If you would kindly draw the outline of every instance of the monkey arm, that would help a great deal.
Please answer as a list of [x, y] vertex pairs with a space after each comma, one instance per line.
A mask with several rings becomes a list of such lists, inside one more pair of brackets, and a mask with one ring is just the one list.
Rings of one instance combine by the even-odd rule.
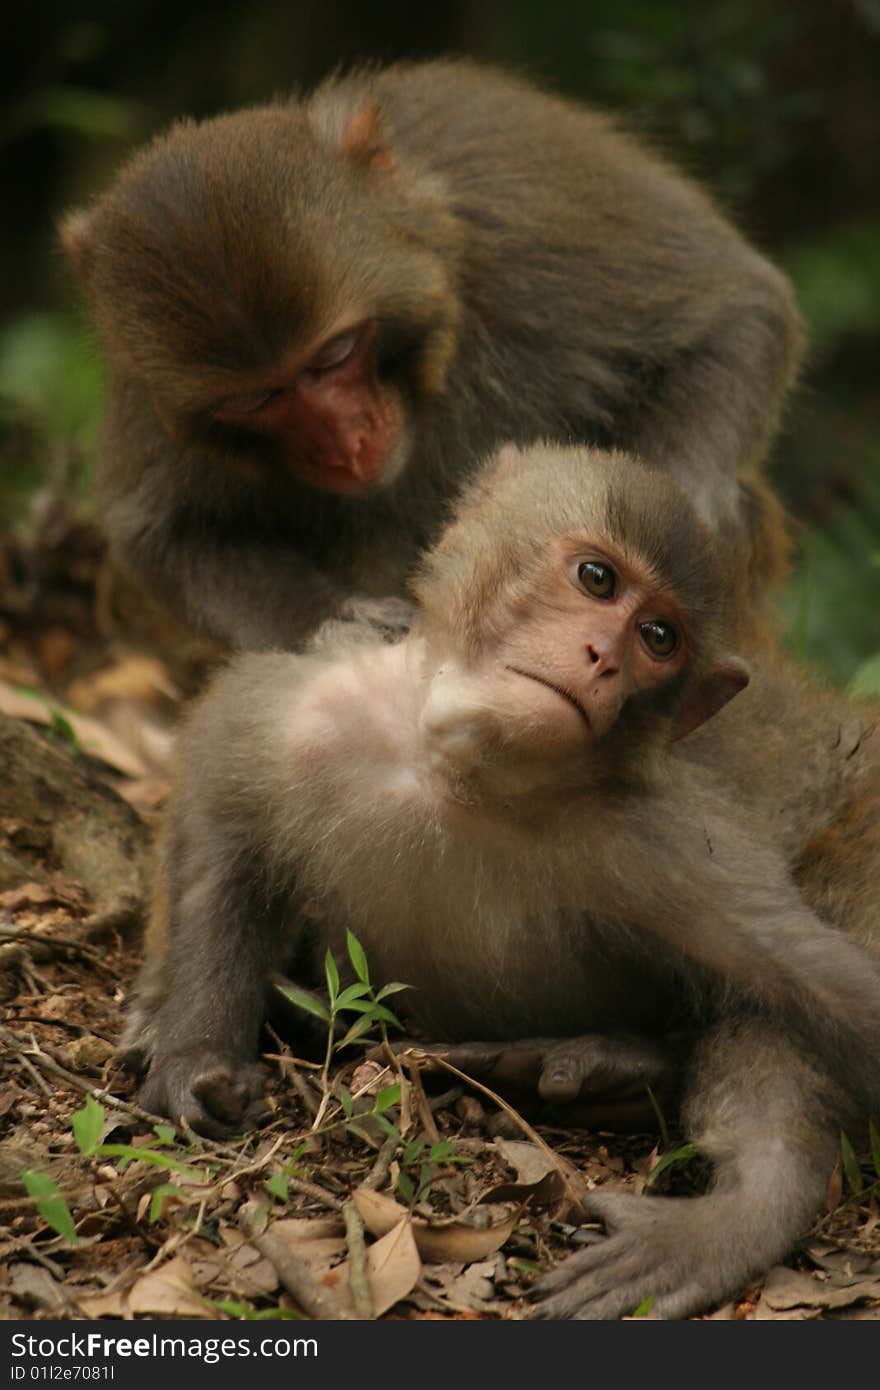
[[695, 1198], [643, 1197], [601, 1192], [589, 1194], [585, 1206], [605, 1230], [537, 1284], [535, 1317], [605, 1319], [626, 1316], [651, 1298], [650, 1317], [683, 1317], [736, 1295], [747, 1283], [789, 1253], [820, 1210], [836, 1149], [837, 1125], [852, 1122], [853, 1111], [821, 1067], [814, 1065], [784, 1031], [769, 1023], [733, 1019], [713, 1029], [698, 1048], [689, 1072], [683, 1113], [686, 1135], [714, 1164], [709, 1191]]
[[[738, 516], [737, 480], [749, 479], [765, 454], [777, 426], [785, 390], [793, 378], [801, 348], [802, 332], [791, 289], [786, 280], [761, 258], [749, 255], [745, 265], [732, 266], [729, 295], [717, 294], [716, 320], [703, 328], [699, 338], [679, 346], [664, 364], [654, 396], [642, 399], [622, 428], [619, 443], [646, 460], [664, 464], [683, 487], [703, 520], [716, 527]], [[762, 492], [758, 512], [773, 505], [770, 495]]]
[[[782, 855], [726, 815], [707, 782], [676, 784], [672, 768], [667, 793], [648, 806], [631, 806], [608, 828], [606, 871], [594, 894], [593, 909], [660, 938], [668, 949], [704, 968], [725, 989], [733, 986], [742, 999], [783, 1020], [852, 1092], [873, 1105], [880, 1094], [876, 1065], [880, 1047], [880, 965], [875, 956], [850, 937], [822, 922], [800, 895]], [[651, 881], [647, 886], [631, 871], [650, 847]], [[703, 813], [694, 818], [687, 808], [702, 805]], [[603, 903], [605, 886], [611, 885], [611, 897]]]

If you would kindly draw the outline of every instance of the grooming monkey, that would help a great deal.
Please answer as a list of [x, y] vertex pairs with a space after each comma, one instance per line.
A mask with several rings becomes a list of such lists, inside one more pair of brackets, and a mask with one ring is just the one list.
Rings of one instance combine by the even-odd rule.
[[729, 584], [715, 541], [669, 476], [616, 453], [540, 446], [522, 454], [510, 447], [464, 492], [451, 525], [420, 567], [414, 627], [396, 646], [354, 623], [328, 623], [306, 654], [253, 654], [237, 659], [197, 707], [182, 745], [182, 782], [168, 822], [164, 882], [170, 928], [151, 942], [125, 1044], [147, 1072], [143, 1104], [215, 1135], [246, 1122], [263, 1089], [255, 1059], [269, 977], [293, 957], [305, 983], [328, 945], [342, 957], [346, 927], [363, 941], [375, 981], [406, 980], [409, 1015], [433, 1038], [501, 1044], [535, 1036], [566, 1040], [547, 1050], [546, 1092], [564, 1096], [639, 1077], [668, 1037], [683, 1038], [683, 1126], [715, 1165], [709, 1192], [685, 1201], [593, 1193], [588, 1204], [608, 1232], [544, 1280], [546, 1316], [615, 1317], [653, 1296], [656, 1315], [680, 1316], [728, 1296], [788, 1251], [820, 1207], [841, 1124], [851, 1128], [878, 1101], [880, 1038], [877, 713], [816, 690], [791, 670], [768, 664], [753, 678], [727, 647], [725, 599]]
[[92, 208], [66, 219], [61, 239], [83, 285], [108, 356], [111, 395], [102, 439], [101, 511], [117, 558], [203, 630], [237, 648], [293, 647], [329, 616], [366, 614], [394, 633], [406, 625], [403, 582], [445, 520], [445, 506], [475, 462], [506, 441], [577, 441], [629, 449], [673, 471], [705, 520], [725, 532], [744, 521], [748, 539], [737, 547], [744, 622], [750, 608], [749, 571], [778, 572], [786, 545], [779, 509], [757, 476], [800, 356], [800, 328], [789, 284], [717, 211], [705, 194], [599, 115], [470, 61], [436, 61], [332, 78], [308, 96], [173, 127], [132, 159]]

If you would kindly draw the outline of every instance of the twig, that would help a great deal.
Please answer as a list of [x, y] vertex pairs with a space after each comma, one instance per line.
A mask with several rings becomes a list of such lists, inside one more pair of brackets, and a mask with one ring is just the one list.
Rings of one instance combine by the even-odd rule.
[[449, 1107], [462, 1097], [464, 1093], [464, 1088], [460, 1085], [456, 1085], [437, 1096], [429, 1098], [429, 1105], [432, 1113], [436, 1113]]
[[342, 1303], [336, 1295], [317, 1281], [305, 1263], [294, 1255], [282, 1240], [270, 1229], [262, 1233], [255, 1232], [251, 1227], [248, 1211], [243, 1208], [239, 1217], [241, 1227], [247, 1239], [272, 1265], [285, 1289], [308, 1316], [323, 1320], [334, 1319], [352, 1320], [354, 1316]]
[[349, 1288], [355, 1313], [360, 1319], [375, 1319], [375, 1310], [369, 1280], [363, 1222], [353, 1202], [349, 1200], [343, 1205], [343, 1214], [349, 1258]]
[[415, 1099], [416, 1109], [422, 1124], [423, 1130], [431, 1143], [438, 1143], [440, 1139], [439, 1132], [431, 1108], [428, 1103], [421, 1077], [421, 1072], [416, 1058], [406, 1054], [405, 1061]]
[[160, 1117], [150, 1114], [136, 1105], [124, 1101], [113, 1095], [105, 1088], [95, 1087], [84, 1081], [57, 1062], [33, 1040], [32, 1050], [26, 1051], [12, 1032], [5, 1028], [0, 1028], [0, 1039], [24, 1061], [28, 1057], [33, 1058], [41, 1069], [53, 1075], [75, 1089], [152, 1126], [157, 1123], [168, 1123]]
[[15, 1052], [19, 1063], [28, 1073], [39, 1090], [48, 1098], [52, 1096], [52, 1090], [38, 1071], [29, 1060], [23, 1049], [10, 1044], [11, 1050]]
[[109, 973], [112, 969], [96, 949], [85, 944], [66, 937], [41, 933], [21, 928], [16, 928], [0, 925], [0, 945], [4, 939], [25, 941], [51, 948], [56, 948], [74, 952]]
[[372, 1190], [379, 1191], [384, 1185], [390, 1174], [390, 1168], [398, 1146], [398, 1140], [396, 1136], [392, 1135], [385, 1140], [373, 1165], [362, 1186]]
[[[500, 1095], [463, 1071], [439, 1054], [433, 1053], [429, 1054], [418, 1049], [413, 1049], [418, 1061], [438, 1065], [490, 1099], [512, 1118], [522, 1131], [544, 1154], [557, 1172], [570, 1202], [583, 1211], [586, 1187], [579, 1191], [572, 1172], [560, 1161], [559, 1157], [517, 1110]], [[406, 1058], [407, 1052], [401, 1055]]]
[[344, 1203], [335, 1197], [318, 1184], [294, 1177], [287, 1177], [288, 1187], [321, 1203], [333, 1211], [339, 1212], [343, 1211]]

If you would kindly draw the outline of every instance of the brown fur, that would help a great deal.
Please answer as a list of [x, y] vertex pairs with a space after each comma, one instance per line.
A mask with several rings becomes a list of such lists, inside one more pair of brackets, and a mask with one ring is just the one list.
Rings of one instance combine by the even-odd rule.
[[[619, 455], [541, 447], [521, 456], [508, 450], [463, 497], [457, 517], [421, 568], [417, 625], [397, 647], [337, 623], [306, 654], [241, 657], [218, 681], [191, 718], [165, 861], [171, 935], [147, 967], [127, 1034], [130, 1047], [151, 1064], [143, 1102], [214, 1133], [243, 1122], [259, 1103], [261, 1084], [253, 1064], [268, 975], [295, 949], [302, 972], [329, 946], [343, 959], [346, 927], [364, 942], [374, 980], [402, 979], [414, 986], [409, 1011], [433, 1036], [461, 1042], [482, 1034], [504, 1063], [504, 1041], [555, 1036], [568, 1042], [525, 1046], [543, 1060], [543, 1094], [588, 1098], [608, 1082], [637, 1084], [672, 1037], [681, 1077], [684, 1128], [715, 1165], [709, 1192], [685, 1203], [596, 1193], [588, 1204], [608, 1232], [544, 1281], [543, 1316], [612, 1317], [653, 1296], [656, 1315], [679, 1316], [727, 1296], [790, 1249], [821, 1203], [840, 1125], [852, 1130], [880, 1100], [880, 889], [877, 885], [878, 710], [841, 699], [770, 658], [756, 666], [747, 691], [725, 646], [725, 572], [713, 540], [668, 478]], [[598, 636], [636, 594], [635, 616], [682, 622], [678, 656], [643, 684], [622, 617], [620, 654], [607, 664]], [[570, 581], [569, 549], [610, 558], [621, 584], [608, 603], [586, 597]], [[615, 724], [597, 733], [592, 694], [625, 682]], [[556, 684], [512, 680], [510, 660], [535, 662]], [[589, 716], [581, 722], [561, 694], [567, 682]], [[571, 646], [578, 663], [558, 677]]]
[[[175, 126], [136, 155], [89, 212], [71, 215], [61, 236], [86, 291], [110, 361], [110, 398], [102, 445], [101, 508], [117, 557], [205, 629], [238, 647], [293, 646], [355, 593], [374, 599], [401, 594], [408, 571], [445, 521], [445, 503], [477, 460], [505, 440], [613, 443], [670, 468], [707, 519], [736, 538], [734, 557], [741, 571], [752, 561], [764, 584], [779, 570], [785, 548], [775, 502], [753, 477], [768, 448], [800, 355], [800, 326], [786, 279], [743, 241], [702, 192], [602, 116], [471, 62], [437, 61], [331, 79], [309, 96]], [[384, 485], [354, 498], [336, 497], [283, 471], [276, 440], [211, 422], [215, 402], [251, 391], [352, 315], [378, 323], [382, 388], [405, 421]], [[736, 479], [744, 479], [746, 532], [741, 528]]]

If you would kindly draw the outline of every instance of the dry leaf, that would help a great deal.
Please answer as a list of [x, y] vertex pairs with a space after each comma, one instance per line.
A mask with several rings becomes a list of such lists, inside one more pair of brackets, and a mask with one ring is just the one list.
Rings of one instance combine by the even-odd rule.
[[[367, 1249], [367, 1269], [375, 1316], [380, 1316], [409, 1294], [417, 1283], [422, 1271], [422, 1267], [408, 1214], [404, 1214], [403, 1219]], [[348, 1301], [349, 1260], [338, 1268], [343, 1278], [339, 1291]]]
[[861, 1300], [880, 1300], [880, 1277], [873, 1276], [862, 1280], [847, 1279], [838, 1283], [834, 1276], [825, 1279], [777, 1265], [766, 1279], [755, 1315], [756, 1319], [765, 1320], [795, 1309], [820, 1311], [825, 1308], [841, 1308]]
[[[412, 1230], [419, 1255], [428, 1264], [453, 1262], [468, 1263], [485, 1258], [500, 1248], [515, 1229], [521, 1211], [518, 1207], [511, 1215], [495, 1225], [485, 1228], [470, 1226], [460, 1219], [441, 1223], [429, 1223], [419, 1218], [412, 1219]], [[352, 1198], [364, 1224], [372, 1235], [383, 1236], [408, 1214], [405, 1208], [386, 1195], [361, 1186], [353, 1192]]]
[[164, 1265], [138, 1279], [129, 1292], [126, 1299], [131, 1314], [144, 1313], [184, 1318], [212, 1318], [218, 1316], [199, 1296], [194, 1286], [192, 1270], [184, 1255], [178, 1255]]
[[548, 1173], [557, 1171], [556, 1166], [550, 1157], [534, 1143], [499, 1138], [494, 1141], [495, 1148], [516, 1172], [518, 1183], [529, 1186], [537, 1185]]
[[68, 723], [82, 751], [89, 756], [97, 758], [127, 777], [144, 778], [148, 770], [143, 761], [105, 726], [88, 716], [77, 714], [68, 707], [27, 694], [0, 680], [0, 713], [46, 726], [53, 725], [53, 711], [57, 711]]

